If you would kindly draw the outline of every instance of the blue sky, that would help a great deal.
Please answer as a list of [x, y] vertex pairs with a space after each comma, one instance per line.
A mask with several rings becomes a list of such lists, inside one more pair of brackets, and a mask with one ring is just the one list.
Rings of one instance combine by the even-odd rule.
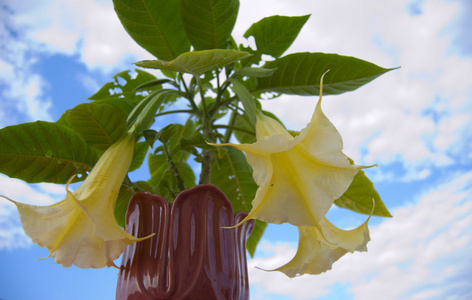
[[[394, 217], [390, 219], [373, 218], [370, 222], [371, 239], [368, 252], [348, 254], [333, 265], [333, 270], [318, 276], [306, 276], [290, 279], [279, 273], [261, 271], [256, 268], [271, 269], [289, 261], [296, 251], [297, 231], [289, 225], [269, 226], [255, 258], [249, 261], [251, 299], [472, 299], [472, 293], [472, 40], [472, 4], [469, 0], [377, 1], [357, 1], [355, 5], [346, 1], [280, 0], [241, 0], [241, 7], [234, 33], [237, 42], [246, 43], [241, 36], [253, 22], [270, 15], [312, 15], [289, 52], [305, 51], [335, 53], [358, 57], [385, 67], [402, 66], [354, 92], [326, 98], [323, 104], [324, 111], [343, 136], [345, 153], [360, 164], [379, 164], [367, 171]], [[38, 120], [54, 121], [66, 110], [84, 101], [117, 72], [131, 68], [131, 62], [152, 58], [128, 37], [115, 16], [111, 1], [40, 0], [29, 3], [6, 0], [0, 8], [0, 127]], [[15, 207], [0, 199], [0, 299], [114, 299], [116, 269], [86, 270], [59, 267], [52, 259], [37, 260], [48, 255], [48, 251], [33, 244], [23, 233]], [[64, 187], [48, 184], [28, 185], [0, 174], [0, 194], [27, 203], [47, 206], [64, 198]], [[277, 114], [293, 129], [301, 129], [309, 120], [317, 98], [291, 96], [264, 103], [265, 108]], [[327, 217], [340, 227], [353, 229], [366, 218], [334, 207]], [[134, 178], [144, 177], [146, 172], [133, 173]]]

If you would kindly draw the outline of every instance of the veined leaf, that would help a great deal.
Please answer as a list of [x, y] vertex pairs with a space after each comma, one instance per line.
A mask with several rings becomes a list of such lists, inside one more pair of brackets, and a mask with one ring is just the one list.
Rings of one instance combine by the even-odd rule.
[[254, 181], [252, 175], [252, 169], [247, 162], [244, 154], [240, 150], [230, 147], [225, 147], [225, 154], [221, 157], [216, 156], [212, 167], [210, 179], [211, 183], [219, 187], [225, 194], [231, 202], [235, 212], [240, 211], [250, 211], [255, 193], [258, 187]]
[[[136, 105], [137, 101], [135, 100], [134, 101], [127, 98], [105, 98], [107, 99], [97, 100], [93, 102], [93, 103], [101, 105], [103, 104], [110, 105], [120, 112], [123, 116], [123, 117], [127, 118], [130, 113]], [[135, 99], [138, 99], [137, 95]], [[139, 99], [143, 97], [139, 96]]]
[[273, 16], [264, 18], [257, 22], [251, 25], [251, 27], [245, 32], [244, 37], [248, 39], [249, 35], [254, 37], [256, 43], [257, 49], [251, 61], [257, 63], [260, 59], [262, 54], [270, 55], [275, 58], [280, 57], [291, 45], [298, 35], [301, 29], [311, 15], [306, 15], [304, 16], [293, 17], [283, 16]]
[[323, 85], [323, 95], [337, 94], [352, 91], [369, 82], [381, 75], [393, 69], [385, 69], [366, 61], [352, 57], [321, 53], [294, 53], [264, 64], [264, 68], [277, 68], [273, 75], [268, 77], [258, 78], [258, 85], [255, 91], [269, 91], [287, 94], [306, 95], [319, 95], [319, 86], [321, 77], [327, 70], [331, 70], [324, 76]]
[[277, 69], [269, 69], [257, 67], [242, 67], [236, 71], [237, 75], [243, 76], [247, 76], [256, 78], [261, 77], [267, 77], [272, 75], [276, 70]]
[[[70, 128], [59, 124], [41, 121], [30, 123], [25, 123], [17, 125], [5, 127], [0, 130], [0, 172], [8, 176], [24, 180], [29, 183], [47, 182], [63, 184], [67, 182], [73, 175], [80, 174], [85, 175], [87, 171], [91, 170], [98, 159], [98, 153], [92, 148]], [[77, 177], [75, 181], [80, 180]]]
[[107, 104], [99, 105], [95, 103], [82, 103], [70, 110], [65, 112], [64, 116], [69, 127], [72, 129], [85, 140], [87, 144], [100, 150], [105, 150], [120, 138], [127, 130], [125, 119], [121, 113], [112, 106]]
[[164, 60], [171, 60], [190, 49], [190, 45], [184, 29], [180, 15], [179, 1], [173, 0], [113, 0], [115, 10], [122, 24], [131, 37], [142, 47], [158, 58]]
[[199, 75], [209, 71], [214, 70], [235, 62], [251, 55], [248, 53], [235, 50], [219, 49], [214, 49], [212, 50], [208, 50], [187, 52], [182, 54], [174, 60], [168, 62], [159, 60], [146, 60], [135, 63], [136, 65], [144, 68], [169, 70], [184, 73], [189, 73], [195, 75]]
[[183, 24], [189, 39], [195, 50], [199, 50], [223, 48], [227, 46], [226, 42], [229, 38], [233, 29], [237, 17], [239, 6], [239, 0], [180, 0], [180, 8]]
[[364, 171], [360, 170], [353, 179], [353, 181], [345, 193], [338, 199], [336, 199], [334, 203], [338, 206], [344, 208], [360, 213], [368, 215], [372, 212], [372, 206], [375, 200], [375, 207], [372, 215], [384, 217], [391, 217], [391, 215], [385, 206], [376, 190], [375, 189], [372, 182], [369, 180]]
[[[132, 77], [129, 70], [124, 71], [120, 72], [113, 76], [113, 81], [107, 83], [99, 89], [100, 90], [90, 97], [89, 96], [89, 100], [100, 100], [122, 98], [122, 97], [133, 100], [137, 97], [140, 101], [144, 96], [138, 93], [137, 88], [148, 82], [157, 80], [155, 76], [147, 72], [142, 70], [136, 69], [137, 75], [136, 77]], [[150, 91], [156, 88], [156, 86], [154, 86], [148, 90]], [[158, 85], [157, 88], [161, 88]], [[142, 88], [141, 90], [138, 92], [142, 92]]]

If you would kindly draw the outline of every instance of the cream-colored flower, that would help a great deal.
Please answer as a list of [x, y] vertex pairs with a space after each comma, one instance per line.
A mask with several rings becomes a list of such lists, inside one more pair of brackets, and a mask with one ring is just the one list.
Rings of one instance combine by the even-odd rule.
[[297, 226], [314, 226], [319, 227], [319, 223], [331, 207], [336, 199], [343, 195], [353, 180], [355, 175], [362, 166], [351, 165], [348, 158], [342, 151], [343, 146], [341, 136], [334, 126], [327, 118], [321, 110], [321, 95], [310, 123], [302, 130], [298, 136], [294, 137], [278, 122], [260, 112], [257, 113], [256, 130], [257, 141], [252, 144], [222, 144], [232, 146], [245, 152], [248, 163], [252, 166], [254, 179], [259, 187], [252, 203], [253, 207], [246, 220], [254, 218], [267, 222], [279, 224], [287, 222]]
[[323, 229], [323, 234], [317, 227], [311, 226], [299, 226], [299, 241], [297, 253], [293, 259], [288, 263], [274, 270], [282, 272], [289, 277], [293, 277], [304, 274], [318, 274], [330, 270], [333, 263], [348, 252], [361, 251], [367, 251], [366, 243], [370, 240], [369, 231], [367, 226], [368, 220], [358, 227], [352, 230], [344, 231], [332, 225], [325, 217], [320, 224]]
[[101, 268], [107, 266], [114, 266], [113, 261], [119, 257], [127, 245], [140, 240], [125, 232], [117, 223], [114, 216], [114, 206], [122, 183], [127, 173], [133, 156], [135, 141], [134, 132], [128, 134], [107, 149], [82, 184], [72, 194], [66, 186], [66, 198], [60, 202], [52, 205], [43, 207], [24, 204], [8, 199], [17, 206], [25, 233], [32, 238], [33, 242], [42, 247], [46, 246], [57, 263], [65, 267], [73, 265], [82, 268]]
[[[341, 230], [330, 223], [325, 217], [335, 200], [343, 195], [350, 185], [358, 171], [364, 167], [351, 164], [348, 158], [342, 151], [343, 145], [341, 135], [324, 114], [321, 108], [321, 93], [311, 121], [295, 138], [277, 121], [258, 111], [256, 122], [256, 142], [252, 144], [222, 144], [232, 146], [245, 152], [248, 163], [252, 166], [254, 179], [259, 187], [252, 203], [252, 209], [246, 219], [258, 219], [266, 222], [278, 224], [286, 222], [298, 226], [300, 234], [299, 250], [292, 261], [277, 269], [292, 277], [298, 274], [318, 274], [331, 268], [332, 263], [346, 253], [364, 249], [369, 239], [367, 221], [356, 229], [349, 231]], [[322, 90], [322, 78], [319, 89]]]

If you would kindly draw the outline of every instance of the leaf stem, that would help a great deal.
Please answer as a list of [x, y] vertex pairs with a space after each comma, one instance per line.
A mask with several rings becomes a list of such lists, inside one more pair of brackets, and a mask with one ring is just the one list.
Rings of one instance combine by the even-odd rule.
[[[256, 136], [254, 135], [256, 134], [252, 131], [245, 129], [229, 125], [215, 125], [214, 128], [224, 128], [230, 130], [229, 133], [229, 135], [231, 135], [231, 131], [234, 131], [232, 130], [243, 132], [252, 135]], [[229, 142], [229, 138], [228, 138], [225, 133], [224, 142], [224, 143]], [[228, 134], [228, 131], [227, 132]]]
[[174, 110], [172, 111], [167, 111], [160, 113], [159, 113], [155, 115], [156, 117], [165, 115], [169, 114], [178, 113], [187, 113], [192, 114], [195, 112], [192, 110]]

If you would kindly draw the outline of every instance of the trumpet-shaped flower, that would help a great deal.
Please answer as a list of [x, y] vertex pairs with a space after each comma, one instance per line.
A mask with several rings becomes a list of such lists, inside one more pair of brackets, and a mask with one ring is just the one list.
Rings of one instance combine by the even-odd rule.
[[361, 251], [367, 251], [366, 243], [370, 240], [369, 231], [367, 226], [368, 220], [358, 227], [352, 230], [342, 230], [334, 226], [325, 217], [320, 224], [323, 229], [323, 234], [317, 227], [311, 226], [299, 226], [299, 241], [297, 253], [293, 259], [288, 263], [274, 270], [282, 272], [289, 277], [293, 277], [303, 274], [319, 274], [331, 269], [333, 263], [348, 252]]
[[133, 156], [135, 140], [134, 131], [121, 139], [107, 149], [84, 181], [74, 192], [70, 192], [66, 186], [66, 198], [60, 202], [49, 206], [33, 206], [17, 202], [7, 198], [17, 206], [25, 233], [32, 238], [33, 242], [42, 247], [46, 246], [57, 263], [69, 268], [72, 264], [81, 268], [101, 268], [107, 266], [114, 266], [113, 261], [119, 257], [127, 245], [143, 239], [138, 239], [124, 231], [117, 223], [114, 216], [114, 205], [123, 180], [126, 175]]
[[252, 144], [225, 144], [244, 151], [248, 162], [252, 167], [254, 180], [259, 187], [252, 203], [253, 207], [246, 219], [258, 219], [266, 222], [279, 224], [287, 222], [299, 226], [300, 238], [299, 250], [295, 258], [288, 264], [278, 269], [290, 276], [307, 273], [314, 274], [323, 272], [330, 268], [332, 263], [347, 252], [364, 249], [368, 239], [367, 222], [356, 229], [349, 231], [342, 230], [329, 223], [325, 216], [337, 198], [341, 197], [350, 185], [358, 171], [364, 167], [351, 164], [347, 156], [342, 152], [343, 144], [340, 134], [324, 114], [321, 108], [321, 93], [311, 121], [295, 138], [278, 122], [260, 112], [257, 113], [256, 126], [257, 141]]

